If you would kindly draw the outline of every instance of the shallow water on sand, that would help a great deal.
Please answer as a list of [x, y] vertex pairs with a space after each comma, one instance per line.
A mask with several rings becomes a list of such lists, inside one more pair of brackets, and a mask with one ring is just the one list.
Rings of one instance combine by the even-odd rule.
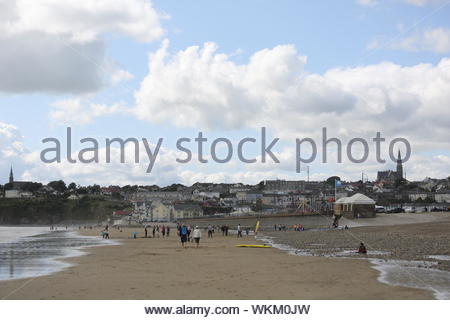
[[13, 242], [21, 238], [40, 234], [49, 232], [48, 231], [48, 227], [8, 227], [0, 226], [0, 243], [4, 243]]
[[381, 272], [378, 281], [392, 285], [398, 285], [422, 289], [427, 289], [432, 291], [437, 299], [450, 299], [450, 272], [430, 268], [433, 264], [433, 263], [422, 261], [382, 260], [376, 259], [369, 259], [374, 264], [374, 268]]
[[48, 228], [21, 227], [1, 227], [0, 232], [0, 280], [7, 280], [40, 276], [59, 271], [64, 268], [70, 266], [70, 264], [56, 259], [83, 255], [84, 253], [80, 249], [93, 246], [117, 244], [118, 243], [111, 240], [106, 240], [96, 237], [79, 236], [74, 231], [48, 231]]

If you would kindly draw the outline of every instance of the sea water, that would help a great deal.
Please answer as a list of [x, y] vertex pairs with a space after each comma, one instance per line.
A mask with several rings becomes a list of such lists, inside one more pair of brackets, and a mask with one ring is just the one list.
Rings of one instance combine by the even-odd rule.
[[94, 246], [118, 244], [118, 242], [111, 240], [101, 239], [101, 237], [83, 236], [78, 235], [73, 231], [51, 231], [46, 227], [0, 227], [0, 280], [9, 280], [47, 275], [51, 273], [59, 271], [71, 265], [58, 259], [77, 256], [84, 254], [81, 249]]

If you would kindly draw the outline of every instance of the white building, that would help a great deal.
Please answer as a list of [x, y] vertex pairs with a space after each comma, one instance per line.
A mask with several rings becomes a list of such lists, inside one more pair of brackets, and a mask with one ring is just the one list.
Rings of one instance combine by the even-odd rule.
[[449, 203], [450, 201], [450, 192], [438, 192], [434, 194], [435, 201], [438, 202], [445, 202]]
[[14, 190], [7, 190], [6, 189], [4, 198], [29, 198], [33, 197], [33, 195], [32, 193], [27, 191], [16, 190], [12, 189]]

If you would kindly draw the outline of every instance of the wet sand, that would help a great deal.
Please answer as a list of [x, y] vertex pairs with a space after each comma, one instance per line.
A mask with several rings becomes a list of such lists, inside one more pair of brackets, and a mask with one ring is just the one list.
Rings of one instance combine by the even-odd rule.
[[369, 257], [373, 257], [385, 259], [397, 259], [409, 261], [415, 260], [436, 262], [433, 268], [450, 271], [450, 260], [437, 260], [430, 257], [437, 256], [450, 257], [450, 213], [445, 218], [432, 222], [395, 225], [352, 227], [348, 229], [297, 232], [293, 231], [278, 231], [264, 232], [265, 236], [273, 238], [275, 242], [308, 252], [317, 256], [336, 255], [354, 257], [360, 241], [363, 242], [369, 252]]
[[[147, 238], [129, 239], [132, 229], [126, 229], [121, 233], [115, 230], [111, 232], [112, 239], [120, 239], [123, 244], [116, 246], [105, 246], [86, 249], [87, 255], [63, 260], [75, 265], [60, 272], [41, 277], [0, 282], [0, 297], [8, 299], [433, 299], [433, 294], [428, 291], [384, 284], [377, 281], [379, 272], [370, 267], [370, 261], [362, 260], [318, 257], [302, 257], [289, 255], [275, 248], [265, 249], [237, 248], [235, 244], [261, 244], [251, 236], [238, 239], [234, 236], [223, 237], [217, 234], [211, 239], [203, 238], [200, 249], [194, 248], [192, 243], [186, 250], [182, 248], [178, 237], [172, 233], [170, 238]], [[83, 230], [81, 234], [98, 236], [99, 230]]]

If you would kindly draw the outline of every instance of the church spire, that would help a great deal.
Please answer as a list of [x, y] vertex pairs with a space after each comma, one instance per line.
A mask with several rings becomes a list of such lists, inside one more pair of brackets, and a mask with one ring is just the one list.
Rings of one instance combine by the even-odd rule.
[[398, 150], [397, 165], [396, 171], [397, 177], [397, 181], [402, 181], [403, 179], [403, 168], [401, 155], [400, 150]]
[[12, 167], [11, 165], [9, 179], [9, 183], [13, 183], [14, 182], [13, 171]]

